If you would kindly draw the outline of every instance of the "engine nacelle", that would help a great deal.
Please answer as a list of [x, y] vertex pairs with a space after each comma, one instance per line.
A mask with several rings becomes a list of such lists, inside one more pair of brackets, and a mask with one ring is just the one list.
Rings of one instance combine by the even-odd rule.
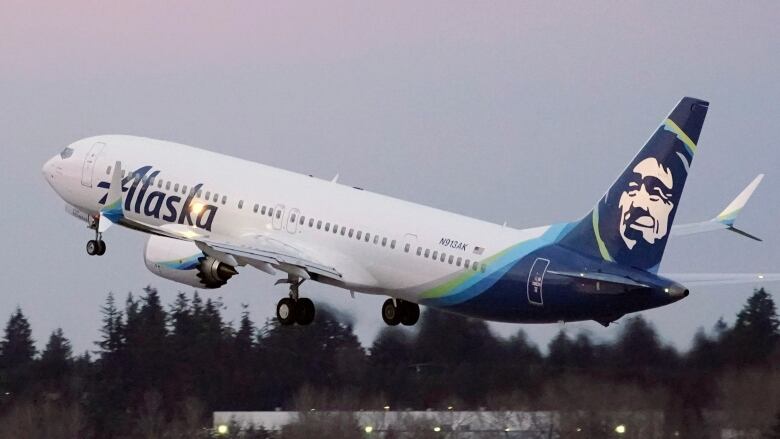
[[233, 266], [220, 262], [214, 258], [206, 255], [192, 242], [151, 235], [146, 243], [144, 259], [147, 267], [152, 273], [170, 280], [199, 288], [218, 288], [225, 284], [237, 271]]

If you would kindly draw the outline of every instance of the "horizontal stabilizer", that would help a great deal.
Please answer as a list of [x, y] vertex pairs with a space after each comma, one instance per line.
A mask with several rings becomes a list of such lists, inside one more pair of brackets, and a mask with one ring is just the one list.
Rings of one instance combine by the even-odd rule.
[[770, 282], [776, 282], [780, 281], [780, 273], [664, 273], [663, 276], [689, 286], [726, 285], [748, 284], [759, 285]]
[[718, 230], [729, 230], [754, 240], [761, 241], [761, 239], [734, 226], [737, 217], [746, 204], [749, 199], [764, 177], [764, 174], [759, 174], [730, 204], [715, 217], [710, 220], [697, 223], [693, 223], [673, 226], [670, 234], [680, 236], [708, 232]]

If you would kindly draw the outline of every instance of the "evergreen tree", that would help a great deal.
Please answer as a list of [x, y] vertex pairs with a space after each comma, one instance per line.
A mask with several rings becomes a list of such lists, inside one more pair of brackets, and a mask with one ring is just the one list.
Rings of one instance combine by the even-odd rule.
[[4, 336], [0, 343], [0, 391], [16, 394], [27, 388], [31, 384], [30, 376], [32, 372], [30, 367], [36, 352], [31, 334], [31, 329], [29, 323], [18, 306], [7, 322]]
[[100, 330], [102, 336], [100, 341], [96, 343], [101, 349], [100, 353], [103, 358], [113, 355], [117, 355], [121, 351], [124, 346], [124, 330], [125, 330], [122, 312], [116, 307], [114, 296], [110, 291], [106, 300], [106, 304], [101, 308], [102, 320], [103, 325]]
[[780, 338], [780, 324], [775, 303], [771, 296], [762, 288], [755, 291], [737, 316], [737, 321], [727, 337], [727, 347], [730, 360], [738, 366], [766, 362], [776, 347]]
[[65, 337], [61, 327], [53, 331], [41, 356], [40, 363], [41, 380], [56, 383], [60, 382], [64, 376], [68, 374], [72, 361], [72, 350], [70, 342]]
[[31, 328], [29, 322], [23, 314], [18, 306], [9, 319], [5, 328], [4, 338], [0, 342], [0, 368], [9, 369], [21, 368], [26, 366], [32, 362], [36, 352], [31, 334]]

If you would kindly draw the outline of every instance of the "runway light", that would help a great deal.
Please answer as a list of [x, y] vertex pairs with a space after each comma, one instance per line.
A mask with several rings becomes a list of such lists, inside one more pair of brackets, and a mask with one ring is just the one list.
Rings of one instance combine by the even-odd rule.
[[453, 410], [453, 406], [449, 406], [448, 405], [447, 410], [451, 410], [449, 411]]
[[626, 428], [625, 425], [621, 424], [617, 426], [616, 425], [615, 432], [619, 434], [623, 434], [626, 432]]
[[758, 275], [759, 280], [760, 279], [764, 279], [764, 275]]
[[665, 288], [664, 291], [665, 293], [669, 293], [670, 291], [670, 289], [669, 288]]
[[227, 434], [229, 430], [227, 425], [223, 424], [220, 424], [217, 428], [217, 433], [220, 435], [225, 435]]
[[576, 432], [581, 432], [582, 430], [582, 428], [581, 427], [577, 427], [576, 430]]
[[503, 430], [506, 432], [510, 432], [512, 430], [508, 427], [507, 427]]
[[384, 408], [384, 410], [388, 411], [389, 409], [390, 411], [390, 407], [389, 405], [385, 405]]
[[433, 428], [434, 433], [435, 432], [439, 432], [441, 431], [441, 427], [437, 426]]
[[370, 434], [373, 432], [373, 427], [369, 425], [364, 428], [365, 433]]

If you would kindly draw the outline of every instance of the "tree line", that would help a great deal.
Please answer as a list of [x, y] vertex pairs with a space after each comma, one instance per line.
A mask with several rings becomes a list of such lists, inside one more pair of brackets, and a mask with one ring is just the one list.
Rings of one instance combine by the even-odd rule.
[[54, 330], [41, 353], [36, 350], [29, 322], [19, 307], [9, 316], [0, 345], [0, 437], [202, 437], [214, 411], [332, 411], [431, 409], [556, 411], [570, 415], [570, 428], [601, 430], [598, 414], [620, 411], [645, 411], [663, 414], [664, 431], [679, 437], [710, 437], [723, 426], [750, 431], [780, 431], [780, 323], [772, 296], [763, 289], [756, 290], [729, 326], [722, 318], [709, 330], [699, 330], [687, 352], [680, 352], [662, 340], [652, 325], [640, 316], [625, 318], [619, 335], [612, 341], [597, 341], [587, 333], [571, 334], [562, 329], [549, 343], [546, 354], [529, 341], [521, 328], [510, 338], [495, 337], [485, 322], [426, 308], [415, 330], [389, 327], [382, 329], [368, 349], [360, 345], [351, 325], [323, 306], [310, 326], [281, 327], [274, 318], [256, 325], [245, 306], [237, 325], [224, 321], [220, 300], [179, 293], [172, 304], [163, 305], [157, 290], [147, 286], [139, 296], [130, 294], [122, 303], [111, 293], [102, 308], [102, 327], [94, 351], [76, 355], [62, 330]]

